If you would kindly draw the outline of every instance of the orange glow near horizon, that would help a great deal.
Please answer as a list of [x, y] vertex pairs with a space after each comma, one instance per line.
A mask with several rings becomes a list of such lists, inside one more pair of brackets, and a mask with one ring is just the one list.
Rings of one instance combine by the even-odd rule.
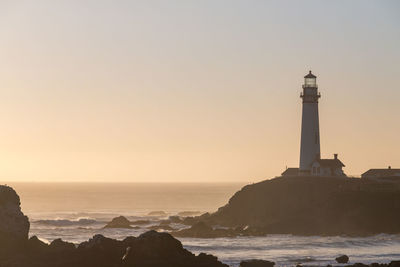
[[[84, 5], [67, 1], [42, 1], [38, 4], [30, 1], [0, 3], [0, 181], [43, 181], [66, 182], [72, 181], [135, 182], [253, 182], [279, 175], [286, 167], [298, 167], [300, 148], [301, 103], [299, 96], [304, 76], [311, 68], [316, 75], [321, 97], [319, 108], [322, 157], [331, 158], [335, 152], [346, 166], [343, 170], [349, 175], [358, 175], [370, 168], [400, 167], [400, 104], [400, 33], [399, 3], [392, 1], [377, 2], [353, 1], [348, 3], [311, 1], [285, 3], [277, 2], [255, 2], [251, 6], [245, 1], [160, 2], [152, 1], [116, 4], [104, 1]], [[305, 11], [311, 11], [313, 18], [303, 17]]]

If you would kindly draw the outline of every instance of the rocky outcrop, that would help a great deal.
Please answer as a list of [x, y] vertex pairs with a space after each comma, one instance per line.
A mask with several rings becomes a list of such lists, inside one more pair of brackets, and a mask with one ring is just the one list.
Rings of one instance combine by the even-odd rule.
[[[91, 239], [76, 246], [59, 238], [48, 244], [34, 236], [28, 239], [29, 223], [28, 218], [21, 213], [19, 197], [12, 188], [0, 185], [0, 267], [138, 267], [229, 267], [222, 263], [214, 256], [202, 253], [197, 256], [182, 247], [181, 242], [169, 234], [152, 231], [147, 232], [137, 237], [128, 237], [121, 241], [108, 238], [101, 235], [95, 235]], [[211, 226], [211, 222], [218, 222], [220, 214], [225, 209], [221, 209], [215, 214], [207, 214], [197, 217], [191, 217], [190, 222], [193, 226], [186, 230], [190, 234], [200, 236], [218, 237], [220, 235], [228, 235], [229, 233], [252, 234], [258, 233], [257, 224], [227, 229], [216, 229]], [[289, 183], [266, 189], [262, 187], [253, 189], [241, 196], [235, 195], [229, 204], [234, 206], [252, 196], [256, 199], [260, 199], [260, 192], [267, 192], [276, 197], [275, 190], [280, 189], [280, 193], [285, 192], [285, 188], [290, 191], [292, 186], [297, 187], [300, 192], [297, 196], [301, 200], [297, 209], [309, 201], [310, 196], [304, 193], [305, 189], [298, 185]], [[393, 208], [396, 213], [399, 203], [395, 198], [398, 194], [397, 184], [392, 184], [390, 190], [384, 187], [379, 189], [387, 195], [387, 200], [379, 194], [380, 198], [376, 199], [377, 204], [370, 209], [374, 211], [387, 201], [396, 200], [388, 208]], [[322, 190], [313, 198], [326, 201], [319, 194], [337, 194], [341, 197], [343, 192], [347, 194], [349, 189], [348, 185], [344, 186], [337, 181], [327, 182], [330, 186], [335, 185], [339, 187], [332, 187], [328, 190], [320, 185], [318, 181], [316, 187]], [[249, 260], [240, 262], [240, 267], [274, 267], [274, 262], [262, 260]], [[369, 265], [358, 263], [346, 266], [353, 267], [400, 267], [400, 261], [393, 261], [388, 264], [373, 263]], [[377, 196], [377, 185], [368, 185], [364, 188], [357, 187], [358, 183], [352, 192], [358, 197], [360, 191], [365, 193], [369, 189], [372, 196]], [[348, 261], [348, 256], [337, 257], [337, 261], [343, 263]], [[249, 222], [260, 220], [256, 216], [243, 218]], [[312, 207], [326, 207], [327, 203], [323, 202], [318, 204], [314, 203]], [[160, 222], [160, 226], [167, 226], [171, 220]], [[343, 207], [337, 211], [347, 214], [347, 208]], [[383, 219], [387, 219], [385, 211], [376, 215], [381, 215]], [[294, 203], [288, 200], [291, 205], [285, 202], [284, 207], [291, 207]], [[253, 202], [254, 206], [259, 209], [259, 202]], [[308, 209], [301, 209], [305, 214], [309, 214]], [[229, 217], [221, 221], [231, 222]], [[252, 214], [247, 209], [243, 214]], [[312, 193], [314, 189], [308, 189], [307, 193]], [[394, 213], [393, 220], [398, 221]], [[128, 220], [120, 218], [122, 223]], [[276, 200], [274, 204], [281, 205]], [[362, 199], [370, 204], [369, 200]], [[229, 211], [231, 207], [225, 207]]]
[[336, 262], [341, 264], [348, 263], [349, 259], [350, 258], [346, 255], [341, 255], [343, 256], [340, 256], [336, 258], [335, 257]]
[[0, 186], [0, 243], [6, 243], [11, 244], [11, 243], [24, 241], [28, 239], [29, 228], [30, 226], [28, 218], [22, 212], [20, 206], [20, 199], [16, 192], [12, 188], [8, 186]]
[[245, 186], [230, 199], [228, 204], [209, 216], [197, 217], [191, 221], [201, 220], [211, 226], [218, 225], [235, 228], [239, 227], [246, 228], [248, 233], [265, 234], [327, 235], [352, 235], [361, 236], [382, 233], [400, 233], [400, 182], [383, 182], [352, 178], [308, 177], [281, 177]]
[[183, 248], [182, 243], [167, 233], [160, 233], [153, 231], [149, 231], [136, 238], [132, 243], [128, 244], [131, 248], [130, 252], [123, 263], [123, 266], [164, 266], [168, 267], [169, 266], [173, 267], [186, 266], [200, 267], [201, 266], [227, 267], [227, 265], [223, 264], [217, 260], [217, 258], [213, 256], [205, 254], [195, 255]]
[[132, 228], [131, 226], [131, 222], [126, 218], [123, 216], [113, 218], [109, 223], [108, 222], [104, 228]]
[[[108, 238], [101, 235], [95, 235], [91, 239], [76, 246], [74, 244], [57, 239], [48, 244], [42, 241], [38, 237], [34, 236], [28, 239], [29, 225], [28, 218], [21, 213], [19, 197], [13, 189], [7, 186], [0, 186], [0, 267], [7, 267], [123, 267], [161, 267], [229, 267], [218, 261], [216, 257], [202, 253], [198, 257], [182, 247], [181, 242], [174, 238], [170, 234], [153, 231], [146, 232], [138, 237], [128, 237], [121, 241]], [[122, 216], [111, 221], [108, 227], [117, 227], [126, 226], [131, 222]]]
[[59, 238], [52, 241], [49, 246], [52, 250], [65, 251], [70, 251], [75, 249], [77, 247], [72, 243], [63, 241], [63, 240]]
[[121, 241], [108, 238], [101, 235], [96, 235], [91, 239], [82, 243], [77, 247], [72, 244], [59, 240], [55, 240], [49, 245], [44, 243], [35, 237], [31, 238], [24, 246], [19, 248], [14, 254], [9, 254], [0, 259], [0, 266], [5, 267], [30, 267], [34, 266], [47, 267], [68, 267], [72, 266], [79, 267], [135, 267], [135, 266], [148, 267], [229, 267], [218, 261], [216, 257], [202, 253], [196, 256], [187, 250], [183, 248], [182, 243], [167, 233], [160, 233], [153, 231], [149, 231], [137, 237], [129, 237]]

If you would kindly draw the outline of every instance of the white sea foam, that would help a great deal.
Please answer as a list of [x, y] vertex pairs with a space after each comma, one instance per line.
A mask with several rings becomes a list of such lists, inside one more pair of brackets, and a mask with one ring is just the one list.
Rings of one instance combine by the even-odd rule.
[[99, 223], [98, 221], [94, 219], [85, 218], [82, 218], [74, 220], [62, 219], [55, 219], [53, 220], [49, 219], [33, 221], [33, 223], [44, 225], [61, 226], [75, 226], [73, 225], [79, 226], [86, 225], [90, 225], [94, 224]]

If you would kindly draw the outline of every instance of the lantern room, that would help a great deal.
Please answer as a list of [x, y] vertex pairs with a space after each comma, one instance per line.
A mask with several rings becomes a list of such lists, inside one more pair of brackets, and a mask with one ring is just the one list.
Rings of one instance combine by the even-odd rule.
[[316, 80], [316, 76], [312, 74], [311, 69], [308, 74], [305, 77], [304, 75], [305, 81], [303, 87], [304, 88], [317, 88]]

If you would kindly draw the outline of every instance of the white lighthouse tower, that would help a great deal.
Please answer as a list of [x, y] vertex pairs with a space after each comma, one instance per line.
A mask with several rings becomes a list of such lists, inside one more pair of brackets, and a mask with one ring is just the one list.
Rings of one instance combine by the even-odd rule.
[[303, 91], [300, 96], [302, 99], [302, 120], [301, 137], [300, 160], [300, 164], [299, 168], [288, 168], [280, 175], [285, 176], [295, 176], [304, 175], [332, 177], [345, 177], [346, 175], [343, 171], [344, 163], [338, 159], [338, 154], [334, 154], [334, 159], [321, 159], [320, 148], [319, 120], [318, 107], [318, 100], [321, 96], [318, 91], [318, 87], [316, 83], [316, 76], [310, 71], [305, 77], [305, 81], [303, 86]]
[[319, 126], [318, 103], [318, 99], [320, 98], [320, 94], [318, 91], [318, 87], [316, 83], [316, 76], [310, 72], [304, 77], [305, 81], [303, 86], [303, 92], [301, 93], [302, 103], [302, 118], [301, 139], [300, 158], [299, 175], [307, 175], [311, 174], [312, 165], [314, 161], [320, 158], [320, 141]]

